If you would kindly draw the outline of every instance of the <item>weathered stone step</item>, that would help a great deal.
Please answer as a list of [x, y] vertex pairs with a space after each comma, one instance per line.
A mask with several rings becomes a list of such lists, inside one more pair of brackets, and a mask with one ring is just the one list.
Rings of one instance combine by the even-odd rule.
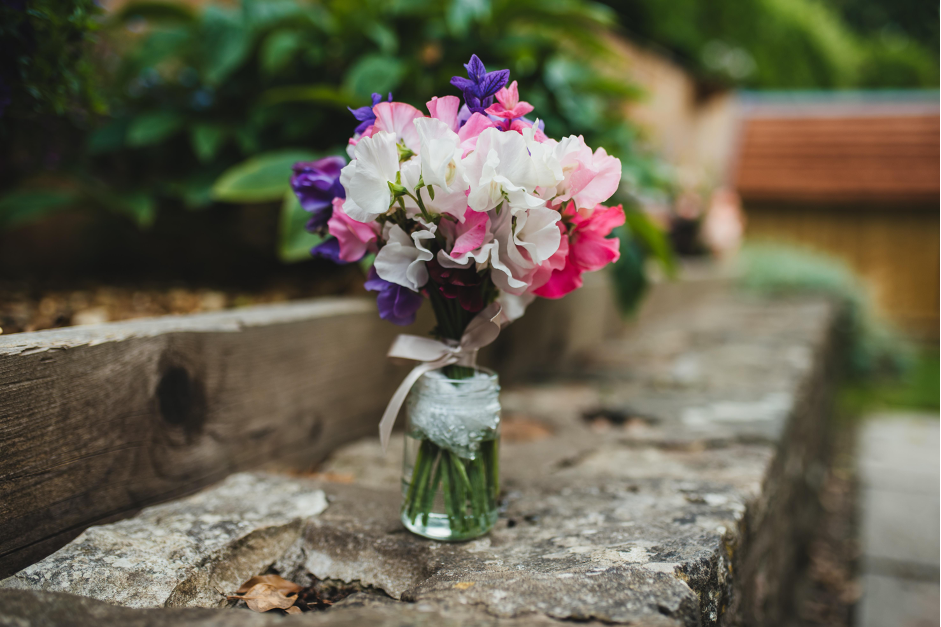
[[[321, 479], [260, 474], [236, 475], [224, 484], [189, 499], [146, 510], [138, 519], [92, 529], [57, 553], [2, 582], [3, 587], [78, 593], [116, 605], [217, 607], [247, 577], [271, 569], [303, 585], [315, 578], [355, 582], [373, 594], [355, 594], [326, 612], [287, 619], [312, 624], [535, 624], [574, 620], [613, 624], [668, 626], [778, 624], [786, 615], [788, 583], [816, 513], [816, 497], [826, 452], [826, 421], [834, 367], [834, 308], [821, 301], [754, 301], [729, 295], [646, 323], [624, 339], [608, 343], [590, 369], [596, 376], [582, 381], [507, 389], [502, 397], [507, 423], [501, 457], [504, 508], [496, 528], [485, 537], [458, 545], [432, 542], [407, 533], [398, 521], [401, 436], [384, 456], [376, 440], [366, 440], [341, 448], [322, 469]], [[99, 607], [83, 599], [76, 611], [100, 617], [96, 624], [166, 624], [160, 611]], [[224, 614], [174, 614], [181, 624], [264, 624], [273, 619], [239, 610], [215, 610]], [[25, 615], [42, 599], [0, 589], [0, 617], [44, 624]], [[116, 546], [132, 554], [143, 546], [115, 544], [123, 525], [147, 540], [146, 556], [114, 559]], [[300, 502], [315, 510], [321, 491], [329, 505], [320, 513], [307, 517]], [[205, 547], [180, 559], [175, 546]], [[215, 538], [209, 530], [229, 525], [237, 531]], [[249, 520], [259, 498], [267, 499], [256, 520]], [[51, 604], [62, 608], [78, 601], [55, 597]], [[249, 543], [251, 560], [240, 557]], [[232, 485], [255, 486], [239, 493]]]

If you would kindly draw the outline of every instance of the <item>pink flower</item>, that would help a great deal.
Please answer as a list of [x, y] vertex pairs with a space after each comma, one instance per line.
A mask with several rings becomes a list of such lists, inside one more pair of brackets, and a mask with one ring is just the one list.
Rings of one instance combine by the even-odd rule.
[[508, 130], [516, 131], [522, 134], [525, 129], [533, 128], [534, 134], [534, 140], [539, 143], [545, 142], [548, 138], [545, 134], [539, 127], [529, 123], [522, 119], [514, 119], [509, 124]]
[[460, 106], [460, 99], [455, 96], [446, 96], [444, 97], [433, 97], [426, 105], [431, 117], [438, 119], [446, 123], [452, 131], [458, 132], [460, 127], [458, 117]]
[[569, 192], [578, 209], [590, 209], [610, 198], [618, 188], [621, 177], [621, 164], [619, 159], [609, 156], [603, 148], [598, 148], [590, 159], [580, 163], [580, 168], [571, 176], [571, 185]]
[[[582, 286], [582, 273], [599, 270], [609, 263], [617, 261], [620, 256], [619, 247], [620, 241], [616, 238], [607, 238], [613, 229], [625, 223], [625, 218], [622, 206], [608, 207], [598, 204], [587, 218], [576, 210], [574, 203], [570, 203], [563, 212], [563, 220], [571, 224], [568, 235], [568, 253], [563, 267], [553, 270], [549, 279], [542, 286], [530, 291], [544, 298], [557, 299]], [[551, 258], [547, 263], [553, 263]]]
[[[412, 121], [417, 118], [425, 117], [419, 110], [412, 106], [401, 102], [381, 102], [372, 108], [376, 116], [376, 122], [371, 128], [373, 133], [380, 131], [386, 131], [393, 132], [396, 137], [396, 142], [403, 141], [405, 146], [417, 154], [421, 144], [420, 136]], [[364, 137], [369, 133], [370, 129], [363, 132]]]
[[342, 210], [345, 199], [336, 197], [333, 201], [333, 213], [328, 223], [328, 230], [339, 242], [340, 251], [339, 258], [350, 263], [359, 261], [369, 252], [376, 252], [378, 248], [376, 243], [380, 225], [376, 222], [364, 223], [352, 219]]
[[439, 251], [439, 258], [448, 268], [456, 264], [462, 266], [469, 263], [468, 253], [478, 250], [492, 235], [489, 230], [489, 215], [485, 212], [477, 212], [467, 207], [463, 216], [463, 221], [456, 223], [446, 219], [441, 221], [440, 227], [450, 248], [450, 252]]
[[482, 132], [488, 128], [493, 128], [495, 125], [490, 119], [483, 115], [475, 112], [460, 129], [458, 135], [461, 141], [461, 146], [464, 156], [473, 151], [476, 147], [478, 137]]
[[519, 101], [517, 81], [513, 81], [510, 85], [499, 90], [495, 95], [495, 99], [499, 102], [485, 109], [488, 114], [503, 118], [508, 120], [521, 117], [533, 111], [533, 106], [526, 102]]

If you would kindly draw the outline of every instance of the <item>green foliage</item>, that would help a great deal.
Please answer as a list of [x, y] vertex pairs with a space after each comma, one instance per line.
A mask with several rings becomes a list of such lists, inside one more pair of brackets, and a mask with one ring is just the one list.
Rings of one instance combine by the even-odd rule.
[[884, 373], [901, 373], [910, 367], [912, 359], [911, 348], [901, 335], [879, 316], [866, 286], [850, 268], [840, 261], [829, 256], [799, 248], [782, 245], [762, 244], [746, 247], [741, 256], [741, 285], [748, 290], [766, 294], [818, 293], [834, 297], [844, 303], [846, 312], [843, 330], [847, 339], [850, 373], [858, 377], [869, 377]]
[[[856, 5], [891, 5], [877, 0], [830, 0], [829, 5], [817, 0], [678, 0], [666, 3], [655, 0], [604, 0], [619, 13], [623, 26], [633, 33], [672, 52], [708, 82], [774, 89], [868, 87], [933, 87], [938, 85], [937, 41], [932, 45], [921, 44], [890, 23], [882, 23], [891, 30], [878, 32], [856, 32], [841, 14], [851, 15]], [[937, 29], [937, 8], [935, 4], [933, 23]]]
[[941, 377], [941, 363], [939, 363], [939, 352], [936, 346], [932, 348], [923, 348], [918, 351], [910, 368], [900, 377], [881, 377], [875, 380], [857, 381], [851, 382], [840, 391], [840, 406], [847, 415], [858, 416], [874, 410], [899, 409], [938, 410], [941, 405], [938, 382]]
[[94, 18], [100, 11], [93, 0], [8, 0], [0, 4], [0, 107], [0, 132], [7, 130], [15, 118], [32, 118], [43, 114], [62, 115], [73, 108], [101, 110], [102, 106], [95, 94], [92, 78], [93, 70], [88, 53], [95, 25]]

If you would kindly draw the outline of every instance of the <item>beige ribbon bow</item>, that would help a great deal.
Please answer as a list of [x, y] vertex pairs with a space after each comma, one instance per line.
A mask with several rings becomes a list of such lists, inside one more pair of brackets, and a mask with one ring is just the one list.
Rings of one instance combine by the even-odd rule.
[[446, 343], [429, 338], [404, 334], [397, 337], [387, 354], [389, 358], [404, 359], [423, 362], [413, 368], [397, 389], [387, 406], [379, 425], [380, 439], [384, 452], [387, 446], [395, 420], [410, 390], [420, 377], [427, 372], [453, 364], [457, 364], [474, 367], [478, 350], [492, 343], [499, 335], [501, 328], [500, 320], [502, 309], [499, 303], [493, 303], [481, 311], [468, 325], [459, 343], [451, 340]]

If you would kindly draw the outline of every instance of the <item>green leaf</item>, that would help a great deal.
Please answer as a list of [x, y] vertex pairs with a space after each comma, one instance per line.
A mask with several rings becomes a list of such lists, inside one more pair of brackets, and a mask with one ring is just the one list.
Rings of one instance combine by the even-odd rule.
[[261, 69], [267, 74], [272, 75], [283, 69], [292, 59], [296, 53], [304, 47], [303, 36], [299, 31], [276, 31], [269, 35], [263, 42], [260, 52]]
[[366, 100], [373, 92], [384, 93], [395, 90], [398, 86], [405, 73], [406, 67], [404, 62], [394, 57], [384, 55], [370, 54], [360, 58], [348, 72], [345, 81], [345, 88], [353, 95]]
[[310, 218], [310, 214], [302, 209], [294, 193], [290, 190], [285, 193], [280, 215], [278, 255], [286, 263], [293, 263], [310, 258], [310, 249], [324, 240], [321, 236], [307, 232], [305, 227]]
[[329, 104], [343, 110], [355, 103], [354, 99], [332, 85], [299, 85], [275, 88], [265, 91], [261, 98], [261, 104], [272, 105], [287, 102], [311, 102]]
[[88, 150], [90, 154], [101, 154], [120, 149], [124, 144], [128, 126], [128, 120], [124, 119], [119, 119], [111, 122], [97, 129], [91, 133], [88, 143]]
[[224, 82], [244, 61], [251, 50], [252, 34], [250, 29], [235, 12], [210, 5], [204, 11], [201, 37], [204, 77], [209, 84], [218, 85]]
[[141, 0], [142, 1], [131, 2], [125, 5], [111, 16], [111, 20], [121, 22], [139, 18], [162, 22], [176, 21], [181, 22], [190, 22], [195, 19], [196, 13], [190, 6], [177, 2], [168, 2]]
[[674, 277], [677, 270], [677, 263], [675, 255], [665, 233], [646, 216], [641, 210], [625, 209], [626, 224], [632, 236], [641, 243], [646, 250], [659, 262], [663, 269], [669, 277]]
[[461, 36], [466, 35], [472, 22], [481, 20], [489, 16], [490, 12], [490, 0], [452, 0], [448, 8], [446, 17], [448, 28], [454, 35]]
[[10, 228], [31, 222], [66, 208], [76, 200], [76, 196], [73, 192], [61, 191], [29, 190], [21, 190], [12, 192], [0, 198], [0, 228]]
[[228, 202], [252, 203], [257, 202], [268, 202], [280, 199], [289, 189], [289, 184], [293, 163], [314, 159], [314, 153], [302, 150], [284, 150], [259, 155], [229, 169], [213, 184], [212, 195], [213, 199]]
[[146, 229], [153, 225], [156, 215], [156, 208], [154, 200], [145, 192], [132, 192], [120, 194], [107, 194], [107, 207], [116, 213], [130, 218], [142, 229]]
[[193, 148], [200, 162], [205, 163], [210, 161], [216, 156], [226, 137], [226, 132], [225, 128], [219, 125], [207, 124], [197, 124], [191, 130], [191, 140]]
[[126, 141], [129, 146], [140, 147], [155, 144], [169, 137], [181, 128], [183, 123], [183, 117], [174, 112], [164, 111], [154, 111], [156, 112], [145, 113], [133, 119], [130, 123], [127, 130]]

